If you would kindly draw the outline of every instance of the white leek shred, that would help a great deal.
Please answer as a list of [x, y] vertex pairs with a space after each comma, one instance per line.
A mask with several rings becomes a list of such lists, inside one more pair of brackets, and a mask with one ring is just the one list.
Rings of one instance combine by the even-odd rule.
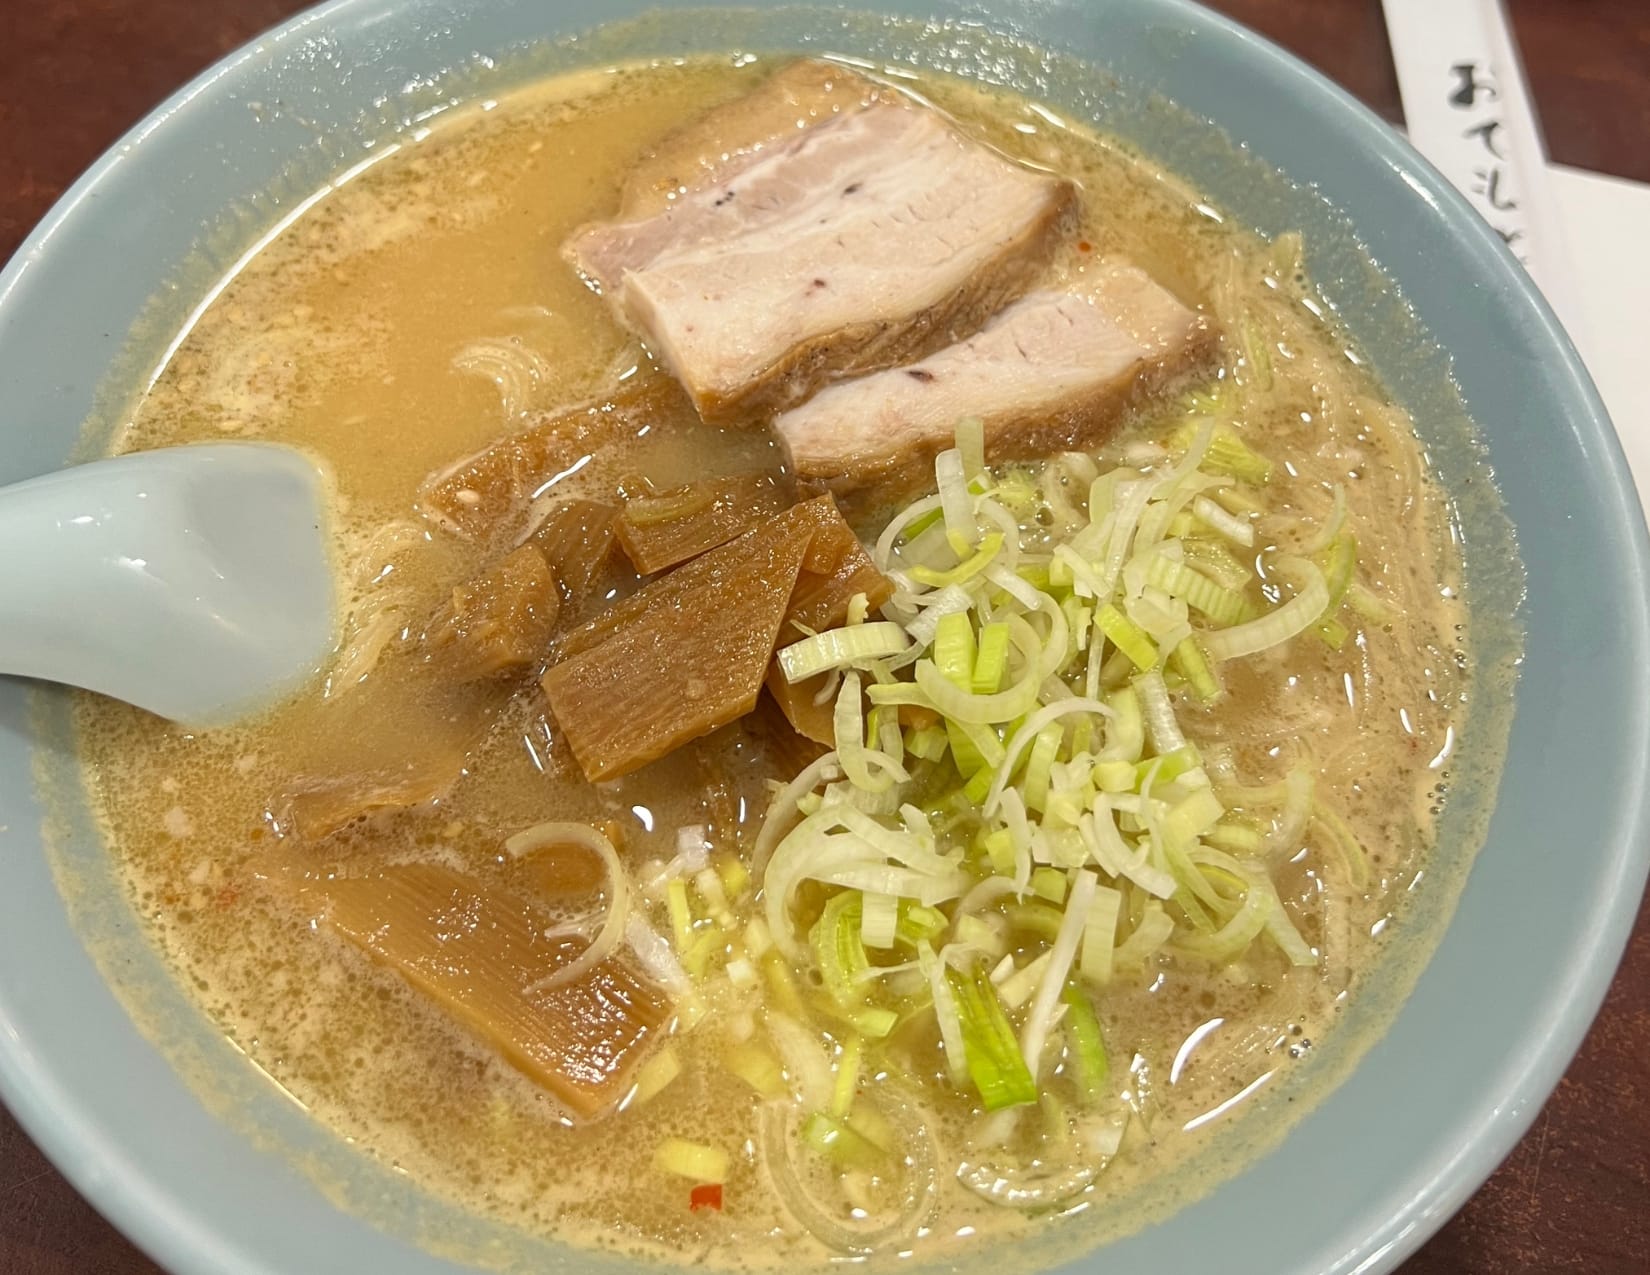
[[978, 524], [974, 514], [974, 504], [967, 487], [967, 478], [960, 449], [952, 448], [937, 454], [935, 465], [936, 477], [946, 533], [955, 546], [972, 546], [978, 536]]
[[677, 959], [668, 940], [654, 930], [644, 917], [633, 912], [626, 923], [625, 937], [643, 971], [673, 995], [685, 995], [691, 988], [690, 980]]
[[865, 893], [862, 901], [861, 940], [867, 948], [890, 949], [894, 946], [898, 915], [898, 898], [896, 894], [872, 891]]
[[1254, 542], [1253, 524], [1243, 518], [1229, 512], [1208, 496], [1199, 495], [1193, 500], [1192, 509], [1194, 516], [1231, 541], [1245, 547], [1251, 547]]
[[[611, 955], [625, 936], [631, 912], [631, 889], [629, 877], [610, 840], [589, 825], [569, 822], [548, 822], [536, 825], [515, 834], [506, 840], [505, 849], [513, 857], [518, 858], [552, 846], [573, 845], [592, 852], [602, 861], [607, 873], [607, 908], [601, 928], [580, 955], [524, 989], [530, 995], [575, 982]], [[582, 928], [577, 923], [548, 931], [546, 937], [580, 932]]]
[[[951, 1083], [1005, 1093], [999, 1037], [963, 1021], [955, 977], [990, 977], [1025, 1067], [1042, 1093], [1045, 1051], [1061, 1025], [1073, 979], [1100, 990], [1167, 960], [1227, 964], [1264, 941], [1293, 965], [1318, 965], [1268, 873], [1322, 823], [1355, 886], [1364, 858], [1350, 829], [1327, 813], [1304, 763], [1275, 784], [1244, 788], [1217, 741], [1188, 738], [1183, 706], [1209, 686], [1210, 664], [1261, 654], [1322, 624], [1330, 599], [1323, 571], [1312, 561], [1261, 548], [1253, 576], [1228, 547], [1258, 545], [1254, 515], [1231, 513], [1231, 478], [1201, 469], [1216, 440], [1213, 418], [1200, 416], [1177, 460], [1155, 447], [1104, 473], [1091, 457], [1061, 456], [1036, 477], [984, 467], [983, 432], [971, 421], [935, 463], [936, 491], [889, 520], [872, 553], [895, 587], [878, 617], [854, 612], [851, 623], [787, 645], [778, 660], [790, 681], [830, 673], [836, 747], [774, 796], [753, 850], [762, 942], [732, 953], [727, 978], [751, 984], [768, 945], [806, 971], [829, 941], [842, 949], [823, 979], [836, 1011], [870, 1042], [931, 1004]], [[769, 1031], [805, 1101], [825, 1104], [831, 1083], [818, 1042], [797, 1022], [769, 1012]], [[834, 932], [807, 931], [820, 903], [857, 890], [857, 925], [839, 908]], [[1115, 1152], [1123, 1123], [1085, 1115], [1100, 1161]], [[1329, 529], [1293, 544], [1328, 545], [1346, 520], [1345, 495], [1337, 491]], [[1008, 1130], [1020, 1119], [1018, 1095], [981, 1126]], [[969, 1060], [970, 1043], [996, 1053]]]
[[916, 617], [904, 626], [911, 645], [919, 649], [932, 646], [941, 619], [947, 615], [968, 611], [974, 604], [974, 598], [965, 588], [951, 584], [918, 600], [920, 610]]
[[1304, 559], [1290, 559], [1275, 564], [1279, 573], [1294, 577], [1299, 589], [1296, 595], [1276, 610], [1258, 619], [1223, 629], [1210, 630], [1203, 638], [1205, 650], [1211, 659], [1219, 661], [1250, 655], [1281, 645], [1315, 625], [1322, 619], [1330, 600], [1328, 587], [1322, 572], [1315, 564]]
[[864, 737], [864, 721], [860, 674], [855, 670], [844, 675], [833, 715], [833, 725], [837, 748], [837, 759], [845, 776], [855, 788], [874, 793], [885, 793], [897, 782], [909, 778], [899, 760], [866, 743]]
[[682, 873], [695, 874], [703, 870], [708, 864], [709, 845], [705, 825], [689, 825], [678, 828], [676, 861]]
[[1117, 923], [1121, 912], [1123, 897], [1120, 891], [1109, 887], [1097, 886], [1094, 899], [1085, 920], [1079, 967], [1079, 972], [1084, 979], [1098, 986], [1104, 986], [1110, 981], [1114, 959]]
[[798, 804], [801, 799], [823, 785], [838, 778], [842, 772], [836, 753], [828, 752], [811, 763], [794, 779], [776, 794], [771, 803], [752, 850], [752, 874], [759, 877], [765, 870], [772, 852], [786, 832], [797, 820], [799, 813]]
[[1143, 674], [1135, 680], [1134, 685], [1139, 697], [1149, 739], [1158, 755], [1164, 756], [1184, 747], [1186, 741], [1180, 727], [1165, 683], [1160, 673], [1154, 669]]
[[821, 1040], [816, 1033], [786, 1014], [770, 1009], [765, 1016], [767, 1032], [784, 1066], [787, 1079], [808, 1110], [824, 1110], [830, 1102], [833, 1085], [830, 1059]]
[[1174, 922], [1164, 911], [1161, 904], [1154, 900], [1146, 906], [1139, 924], [1127, 940], [1117, 948], [1114, 954], [1114, 964], [1119, 970], [1134, 971], [1142, 969], [1148, 960], [1162, 948], [1176, 928]]
[[1043, 1049], [1063, 990], [1080, 942], [1097, 885], [1097, 879], [1091, 871], [1076, 871], [1067, 899], [1063, 920], [1053, 945], [1048, 953], [1049, 964], [1042, 978], [1022, 1032], [1021, 1045], [1022, 1056], [1034, 1080], [1038, 1077]]
[[1317, 554], [1328, 548], [1337, 539], [1344, 527], [1347, 515], [1347, 507], [1344, 486], [1338, 482], [1335, 486], [1330, 516], [1318, 527], [1315, 535], [1308, 540], [1301, 548], [1305, 554]]
[[776, 653], [779, 665], [788, 682], [794, 684], [831, 669], [840, 668], [902, 653], [912, 642], [902, 625], [884, 621], [831, 629], [782, 648]]
[[967, 1080], [966, 1061], [961, 1021], [949, 983], [945, 975], [945, 962], [933, 952], [930, 945], [925, 942], [918, 947], [918, 955], [921, 967], [928, 981], [934, 1009], [939, 1026], [948, 1074], [955, 1085], [962, 1086]]

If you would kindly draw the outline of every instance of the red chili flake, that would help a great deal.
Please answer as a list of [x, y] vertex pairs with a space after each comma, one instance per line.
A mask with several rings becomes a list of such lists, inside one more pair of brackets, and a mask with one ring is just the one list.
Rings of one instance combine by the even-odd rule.
[[723, 1210], [723, 1188], [721, 1184], [704, 1184], [693, 1186], [690, 1196], [690, 1210], [695, 1211], [702, 1209]]
[[1077, 245], [1078, 251], [1086, 253], [1092, 251], [1092, 246], [1087, 240], [1080, 240]]
[[239, 889], [233, 885], [225, 885], [218, 890], [215, 899], [216, 905], [221, 909], [227, 909], [233, 907], [239, 900]]

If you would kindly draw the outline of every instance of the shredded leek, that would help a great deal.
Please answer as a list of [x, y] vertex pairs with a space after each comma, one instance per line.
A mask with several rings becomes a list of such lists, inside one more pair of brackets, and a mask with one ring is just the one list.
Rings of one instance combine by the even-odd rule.
[[800, 1132], [804, 1144], [814, 1151], [828, 1158], [840, 1168], [859, 1169], [873, 1169], [887, 1158], [883, 1150], [844, 1119], [821, 1112], [813, 1112], [806, 1118]]
[[758, 1045], [729, 1051], [729, 1067], [764, 1094], [785, 1083], [805, 1095], [802, 1141], [842, 1170], [865, 1168], [888, 1149], [858, 1124], [862, 1078], [883, 1075], [886, 1051], [938, 1043], [950, 1084], [975, 1092], [999, 1136], [1033, 1104], [1063, 1130], [1067, 1111], [1116, 1100], [1095, 1000], [1166, 961], [1225, 966], [1260, 948], [1295, 965], [1318, 963], [1269, 874], [1305, 843], [1333, 859], [1355, 889], [1368, 865], [1349, 827], [1315, 792], [1309, 765], [1262, 785], [1238, 777], [1234, 750], [1210, 739], [1202, 706], [1216, 704], [1237, 662], [1314, 632], [1333, 640], [1341, 606], [1365, 602], [1343, 497], [1332, 529], [1290, 537], [1303, 556], [1283, 556], [1262, 537], [1271, 463], [1200, 403], [1162, 448], [1131, 451], [1140, 461], [1104, 472], [1092, 457], [1053, 459], [1039, 478], [985, 467], [982, 430], [970, 423], [935, 464], [938, 492], [896, 514], [877, 541], [873, 557], [896, 587], [881, 611], [786, 646], [779, 665], [789, 679], [832, 673], [835, 750], [776, 795], [757, 841], [755, 885], [716, 870], [694, 896], [676, 879], [664, 891], [677, 952], [701, 989], [767, 980], [770, 1033], [786, 1068]]
[[832, 897], [809, 934], [815, 962], [826, 988], [839, 1002], [851, 1003], [858, 999], [856, 976], [870, 964], [860, 934], [862, 911], [862, 897], [857, 891], [847, 890]]
[[893, 947], [897, 936], [898, 910], [899, 900], [895, 895], [874, 892], [862, 895], [860, 932], [862, 945], [867, 948], [887, 949]]
[[1316, 564], [1300, 559], [1278, 562], [1279, 571], [1289, 570], [1300, 579], [1300, 591], [1276, 610], [1257, 619], [1228, 628], [1209, 631], [1204, 640], [1205, 648], [1211, 659], [1218, 661], [1249, 655], [1280, 645], [1319, 622], [1323, 617], [1329, 602], [1329, 593], [1323, 574]]
[[720, 1183], [725, 1181], [730, 1163], [728, 1154], [720, 1148], [679, 1138], [671, 1137], [663, 1140], [655, 1150], [654, 1163], [660, 1169], [700, 1183]]
[[1093, 1105], [1103, 1097], [1109, 1072], [1109, 1062], [1105, 1051], [1100, 1023], [1088, 996], [1075, 984], [1068, 984], [1062, 993], [1062, 1001], [1069, 1008], [1064, 1022], [1077, 1088], [1085, 1101]]
[[889, 621], [851, 625], [825, 631], [782, 648], [776, 653], [779, 665], [788, 682], [794, 684], [831, 669], [844, 667], [900, 654], [912, 644], [903, 626]]
[[1010, 638], [1010, 627], [1002, 621], [984, 624], [980, 631], [977, 648], [968, 688], [977, 695], [990, 695], [1000, 690], [1002, 681], [1007, 669]]
[[1147, 671], [1155, 667], [1158, 661], [1158, 652], [1149, 635], [1137, 624], [1108, 602], [1095, 611], [1094, 621], [1109, 641], [1141, 671]]
[[1019, 1052], [1012, 1026], [991, 982], [982, 971], [970, 977], [949, 970], [945, 974], [956, 1004], [968, 1074], [988, 1112], [1037, 1101], [1038, 1089]]
[[843, 1045], [837, 1064], [833, 1086], [830, 1114], [839, 1119], [846, 1117], [851, 1110], [859, 1081], [861, 1060], [863, 1052], [863, 1040], [857, 1035], [850, 1035]]
[[937, 625], [933, 642], [933, 663], [940, 673], [955, 685], [965, 690], [971, 690], [975, 663], [976, 643], [975, 630], [966, 612], [956, 612], [942, 616]]
[[681, 1073], [681, 1064], [679, 1056], [673, 1047], [666, 1046], [658, 1051], [637, 1071], [632, 1102], [638, 1104], [647, 1102], [673, 1082]]
[[787, 1089], [779, 1060], [765, 1048], [751, 1042], [740, 1042], [727, 1049], [723, 1058], [724, 1064], [731, 1073], [743, 1080], [762, 1098], [771, 1099], [783, 1096]]

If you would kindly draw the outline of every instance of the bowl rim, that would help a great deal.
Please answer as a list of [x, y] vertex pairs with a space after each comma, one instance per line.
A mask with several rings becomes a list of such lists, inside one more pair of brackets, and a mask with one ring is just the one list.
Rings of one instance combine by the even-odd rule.
[[[1480, 1094], [1385, 1193], [1402, 1202], [1377, 1229], [1352, 1236], [1334, 1269], [1363, 1273], [1393, 1269], [1432, 1235], [1470, 1197], [1525, 1133], [1573, 1058], [1603, 1001], [1627, 943], [1650, 870], [1650, 785], [1622, 795], [1609, 826], [1622, 832], [1590, 876], [1604, 919], [1569, 947], [1568, 977], [1526, 1016], [1521, 1066]], [[1585, 366], [1545, 298], [1469, 205], [1398, 132], [1334, 81], [1251, 29], [1192, 0], [1149, 0], [1158, 8], [1243, 45], [1277, 76], [1352, 121], [1375, 154], [1448, 218], [1480, 256], [1500, 261], [1502, 274], [1537, 319], [1540, 343], [1554, 356], [1550, 371], [1564, 382], [1556, 393], [1582, 408], [1583, 431], [1605, 465], [1604, 482], [1633, 576], [1633, 597], [1621, 614], [1642, 657], [1650, 646], [1650, 540], [1622, 447]], [[109, 1132], [92, 1121], [19, 1031], [14, 1007], [0, 999], [0, 1097], [30, 1136], [87, 1200], [145, 1252], [170, 1269], [193, 1272], [275, 1270], [246, 1252], [219, 1219], [198, 1210], [192, 1198], [159, 1184], [144, 1173], [110, 1172], [107, 1165], [131, 1163]], [[289, 43], [349, 17], [396, 16], [401, 0], [325, 0], [260, 33], [198, 74], [132, 126], [68, 187], [0, 270], [0, 316], [23, 276], [129, 152], [215, 84], [251, 65], [275, 60]], [[1650, 701], [1642, 695], [1622, 697], [1636, 731], [1631, 770], [1650, 774]]]

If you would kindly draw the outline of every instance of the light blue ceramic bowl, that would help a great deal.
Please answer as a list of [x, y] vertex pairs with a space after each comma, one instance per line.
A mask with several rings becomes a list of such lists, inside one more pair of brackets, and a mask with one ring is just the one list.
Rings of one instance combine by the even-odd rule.
[[[1650, 687], [1645, 527], [1609, 422], [1569, 342], [1497, 239], [1393, 132], [1307, 68], [1223, 20], [1176, 0], [999, 0], [981, 5], [889, 0], [881, 10], [965, 24], [925, 46], [965, 72], [1021, 82], [1062, 110], [1094, 116], [1200, 182], [1217, 204], [1264, 229], [1306, 228], [1313, 271], [1392, 388], [1415, 412], [1437, 462], [1461, 494], [1472, 600], [1488, 634], [1518, 606], [1519, 577], [1480, 462], [1493, 467], [1527, 567], [1526, 655], [1504, 780], [1482, 852], [1441, 942], [1407, 1000], [1367, 1012], [1394, 1015], [1377, 1045], [1280, 1145], [1208, 1195], [1071, 1269], [1276, 1275], [1389, 1270], [1444, 1221], [1514, 1145], [1575, 1050], [1617, 962], [1645, 880]], [[66, 760], [63, 699], [0, 683], [0, 1093], [32, 1134], [89, 1199], [163, 1264], [191, 1275], [455, 1270], [436, 1250], [538, 1269], [623, 1266], [520, 1241], [463, 1214], [349, 1152], [261, 1081], [169, 983], [110, 878]], [[153, 365], [159, 336], [202, 296], [213, 258], [233, 257], [376, 135], [525, 72], [615, 51], [600, 39], [544, 48], [546, 41], [641, 9], [633, 0], [338, 0], [291, 22], [221, 63], [158, 109], [71, 189], [0, 277], [0, 398], [8, 425], [0, 481], [50, 470], [76, 452], [82, 422], [110, 411], [109, 392]], [[834, 10], [760, 8], [733, 19], [645, 22], [628, 37], [631, 51], [812, 48], [901, 57], [910, 31], [877, 31]], [[1090, 61], [1093, 73], [1028, 56], [978, 34], [982, 23]], [[1345, 216], [1450, 361], [1428, 350], [1349, 235]], [[1482, 434], [1482, 459], [1451, 430], [1450, 372]], [[1473, 805], [1492, 798], [1466, 784], [1442, 854], [1460, 856]], [[48, 863], [39, 781], [59, 791], [61, 853]], [[1185, 114], [1220, 121], [1239, 153]], [[1269, 164], [1299, 186], [1265, 178]]]

